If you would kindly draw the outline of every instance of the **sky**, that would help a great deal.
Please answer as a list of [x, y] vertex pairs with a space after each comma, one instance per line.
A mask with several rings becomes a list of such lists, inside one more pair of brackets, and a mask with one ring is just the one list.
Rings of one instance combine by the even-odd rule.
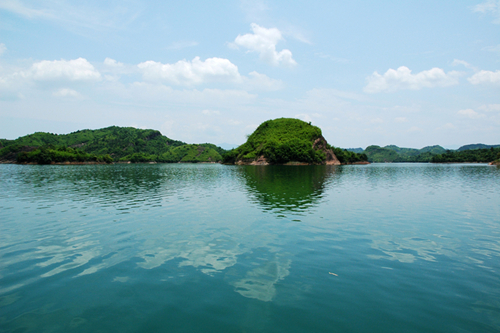
[[12, 139], [39, 131], [64, 134], [83, 129], [96, 129], [115, 125], [158, 130], [167, 137], [189, 143], [213, 143], [225, 146], [242, 144], [260, 123], [270, 119], [289, 117], [301, 119], [321, 128], [324, 136], [331, 145], [348, 148], [395, 144], [401, 147], [420, 148], [431, 145], [453, 148], [472, 143], [500, 144], [500, 0], [452, 1], [277, 1], [138, 1], [0, 0], [0, 138]]

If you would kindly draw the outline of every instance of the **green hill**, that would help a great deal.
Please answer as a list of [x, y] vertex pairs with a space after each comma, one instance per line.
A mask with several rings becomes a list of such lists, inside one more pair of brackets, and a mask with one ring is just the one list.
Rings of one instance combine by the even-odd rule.
[[157, 157], [159, 162], [165, 162], [169, 163], [176, 162], [188, 162], [192, 163], [203, 162], [221, 162], [222, 158], [220, 154], [214, 149], [209, 146], [190, 144], [183, 145], [173, 148], [167, 152]]
[[496, 160], [500, 160], [500, 147], [496, 148], [491, 147], [488, 149], [472, 149], [460, 151], [448, 151], [444, 154], [436, 155], [432, 158], [432, 163], [488, 163]]
[[499, 148], [500, 146], [500, 145], [488, 145], [479, 143], [477, 144], [471, 144], [462, 146], [457, 150], [460, 151], [471, 150], [480, 149]]
[[436, 145], [432, 146], [427, 146], [421, 149], [420, 150], [421, 153], [441, 154], [446, 152], [446, 148], [445, 150], [442, 146]]
[[[111, 126], [107, 128], [92, 130], [82, 130], [63, 135], [39, 132], [22, 137], [15, 140], [0, 140], [0, 160], [13, 162], [17, 160], [19, 154], [24, 151], [28, 154], [35, 156], [31, 151], [43, 148], [53, 156], [57, 155], [57, 161], [68, 154], [77, 154], [81, 160], [84, 153], [90, 155], [86, 158], [96, 159], [100, 156], [108, 155], [114, 160], [138, 162], [157, 161], [162, 162], [167, 160], [160, 158], [176, 147], [186, 146], [185, 150], [193, 150], [186, 143], [174, 140], [162, 135], [158, 130], [145, 130], [128, 127]], [[187, 154], [194, 157], [189, 159], [198, 162], [221, 161], [221, 153], [225, 152], [222, 148], [209, 144], [198, 145], [203, 152]], [[177, 154], [178, 160], [169, 155], [168, 162], [180, 162], [185, 156]], [[73, 162], [75, 157], [71, 157], [68, 161]], [[37, 162], [29, 160], [22, 160], [26, 162]], [[23, 158], [28, 157], [24, 153]]]
[[364, 151], [363, 148], [345, 148], [344, 150], [353, 152], [361, 154]]
[[368, 157], [368, 161], [371, 162], [381, 163], [388, 162], [394, 162], [398, 159], [399, 155], [397, 152], [392, 149], [387, 148], [374, 145], [370, 146], [369, 146], [364, 150], [364, 154]]
[[[285, 164], [294, 162], [312, 164], [342, 164], [341, 159], [336, 156], [337, 151], [333, 151], [334, 147], [329, 146], [326, 141], [322, 136], [321, 129], [298, 119], [288, 118], [278, 118], [280, 119], [269, 120], [263, 123], [248, 137], [247, 142], [224, 155], [224, 163], [233, 164]], [[363, 156], [355, 153], [345, 151], [337, 148], [339, 153], [346, 163], [351, 162], [346, 160], [350, 158], [359, 161], [363, 160]]]
[[409, 148], [402, 148], [394, 145], [390, 145], [383, 147], [373, 145], [366, 148], [363, 152], [368, 156], [368, 161], [377, 163], [390, 162], [430, 162], [433, 156], [447, 152], [443, 147], [437, 145], [433, 146], [428, 146], [421, 149]]

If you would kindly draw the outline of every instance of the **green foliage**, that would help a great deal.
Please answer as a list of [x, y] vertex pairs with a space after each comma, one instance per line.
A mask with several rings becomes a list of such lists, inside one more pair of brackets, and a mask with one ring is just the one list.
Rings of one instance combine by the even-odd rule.
[[231, 149], [233, 150], [226, 151], [222, 156], [222, 163], [225, 164], [233, 164], [235, 163], [239, 153], [237, 149]]
[[367, 147], [364, 152], [368, 156], [368, 161], [380, 163], [385, 162], [430, 162], [434, 155], [446, 152], [444, 148], [440, 146], [428, 146], [421, 149], [407, 148], [403, 148], [393, 145], [389, 145], [384, 147], [372, 146]]
[[17, 153], [21, 151], [23, 147], [18, 144], [11, 144], [1, 149], [0, 150], [0, 159], [5, 160], [16, 160]]
[[[104, 156], [108, 155], [111, 160], [129, 161], [133, 163], [146, 162], [199, 162], [222, 161], [221, 154], [225, 153], [225, 150], [212, 144], [207, 143], [199, 145], [187, 145], [180, 141], [171, 140], [155, 130], [145, 130], [128, 127], [128, 128], [114, 126], [96, 130], [83, 130], [64, 135], [39, 132], [13, 140], [1, 140], [0, 159], [12, 161], [20, 160], [24, 162], [40, 163], [83, 161], [92, 161], [91, 156]], [[59, 150], [55, 153], [52, 148], [46, 147], [67, 147], [71, 149], [78, 149], [79, 153], [75, 156], [71, 156]], [[178, 147], [185, 147], [179, 151], [174, 149]], [[38, 147], [45, 147], [33, 152]], [[89, 156], [82, 157], [84, 152]]]
[[467, 162], [472, 163], [476, 162], [481, 163], [486, 163], [491, 162], [495, 160], [500, 159], [500, 148], [494, 148], [492, 147], [488, 149], [462, 150], [463, 151], [446, 151], [446, 153], [434, 156], [432, 158], [431, 162], [436, 163], [456, 163]]
[[220, 147], [213, 144], [207, 143], [202, 143], [204, 144], [199, 144], [199, 146], [204, 146], [202, 147], [209, 148], [215, 150], [218, 154], [222, 156], [222, 155], [226, 153], [226, 150]]
[[159, 131], [153, 130], [145, 130], [128, 127], [121, 127], [114, 126], [96, 130], [83, 130], [64, 135], [39, 132], [16, 139], [6, 143], [6, 147], [12, 145], [37, 147], [46, 145], [63, 146], [67, 146], [80, 149], [90, 154], [101, 155], [108, 154], [114, 158], [119, 159], [135, 153], [139, 153], [160, 155], [168, 151], [173, 147], [179, 146], [184, 144], [183, 142], [170, 139], [162, 135]]
[[186, 144], [181, 146], [176, 147], [158, 157], [158, 162], [165, 162], [170, 163], [183, 162], [187, 163], [189, 162], [193, 163], [204, 162], [220, 162], [222, 159], [221, 155], [214, 149], [209, 147], [212, 145], [207, 146], [206, 144], [200, 145], [190, 144]]
[[346, 148], [345, 150], [357, 153], [361, 153], [359, 154], [363, 153], [364, 150], [361, 148]]
[[438, 145], [433, 145], [435, 146], [427, 146], [421, 149], [420, 150], [421, 155], [422, 153], [441, 154], [446, 152], [446, 151], [443, 147]]
[[281, 143], [274, 140], [267, 141], [259, 154], [257, 151], [254, 156], [245, 156], [245, 158], [249, 157], [254, 158], [260, 154], [264, 155], [271, 164], [283, 164], [291, 161], [295, 161], [309, 163], [321, 163], [327, 159], [323, 152], [314, 150], [310, 141], [305, 140], [298, 138], [292, 138]]
[[125, 161], [129, 161], [132, 163], [134, 163], [155, 162], [157, 159], [157, 155], [151, 155], [144, 153], [134, 153], [132, 154], [131, 154], [121, 158], [120, 161], [124, 162]]
[[351, 150], [343, 149], [337, 147], [329, 146], [327, 147], [331, 149], [342, 164], [352, 164], [352, 163], [368, 161], [368, 158], [366, 154], [362, 153], [357, 153]]
[[458, 149], [458, 151], [473, 150], [480, 149], [499, 148], [500, 146], [500, 145], [490, 145], [482, 144], [478, 143], [480, 144], [470, 144], [462, 146]]
[[366, 154], [369, 162], [374, 162], [378, 163], [383, 162], [394, 162], [399, 156], [399, 154], [395, 151], [391, 149], [381, 147], [374, 145], [368, 147], [364, 150], [364, 154]]
[[28, 152], [24, 151], [17, 154], [17, 163], [26, 163], [49, 164], [54, 163], [77, 162], [99, 162], [112, 163], [113, 160], [109, 154], [105, 155], [100, 155], [90, 154], [77, 149], [62, 146], [56, 147], [52, 145], [45, 145]]
[[251, 161], [263, 155], [270, 163], [277, 164], [282, 164], [292, 161], [310, 163], [321, 163], [325, 161], [326, 157], [323, 152], [315, 151], [312, 146], [314, 141], [321, 136], [321, 130], [317, 127], [297, 119], [287, 118], [281, 118], [273, 120], [269, 120], [261, 124], [252, 134], [248, 136], [247, 142], [239, 147], [224, 154], [224, 163], [233, 163], [238, 160]]

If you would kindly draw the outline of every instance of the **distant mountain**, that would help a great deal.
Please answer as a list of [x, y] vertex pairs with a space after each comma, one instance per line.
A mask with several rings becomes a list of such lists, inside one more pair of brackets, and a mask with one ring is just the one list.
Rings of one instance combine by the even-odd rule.
[[428, 146], [421, 149], [407, 148], [403, 148], [393, 145], [389, 145], [384, 147], [374, 146], [367, 147], [364, 151], [368, 158], [369, 162], [383, 163], [384, 162], [422, 162], [445, 163], [465, 163], [463, 162], [482, 163], [491, 162], [500, 159], [500, 145], [493, 146], [493, 145], [476, 144], [474, 145], [466, 145], [455, 151], [451, 150], [447, 150], [442, 147], [437, 145], [433, 146]]
[[235, 148], [239, 146], [236, 144], [225, 143], [221, 143], [217, 145], [225, 150], [230, 150]]
[[446, 149], [441, 146], [437, 145], [433, 145], [435, 146], [427, 146], [421, 149], [420, 150], [421, 153], [427, 153], [438, 154], [442, 154], [446, 152]]
[[[163, 161], [175, 162], [186, 161], [185, 157], [191, 161], [200, 162], [220, 161], [225, 150], [212, 144], [188, 145], [181, 141], [174, 140], [162, 135], [159, 131], [150, 129], [145, 130], [136, 128], [111, 126], [107, 128], [92, 130], [84, 130], [62, 135], [40, 132], [21, 137], [15, 140], [0, 140], [0, 160], [13, 162], [17, 160], [19, 153], [23, 152], [24, 161], [30, 162], [33, 155], [39, 154], [38, 150], [43, 148], [45, 153], [58, 158], [65, 154], [75, 154], [80, 152], [98, 156], [109, 155], [115, 161], [130, 161], [134, 162]], [[185, 154], [181, 153], [166, 155], [174, 148], [186, 145]], [[44, 161], [50, 161], [50, 155]], [[174, 160], [176, 155], [179, 160]]]
[[399, 157], [399, 155], [395, 150], [384, 147], [377, 146], [375, 145], [371, 145], [373, 146], [368, 146], [364, 151], [363, 153], [368, 157], [368, 161], [371, 162], [380, 163], [395, 162]]
[[443, 154], [433, 156], [431, 162], [436, 163], [488, 163], [496, 161], [500, 162], [500, 147], [495, 148], [493, 147], [482, 149], [471, 149], [459, 151], [448, 151]]
[[403, 148], [393, 145], [388, 145], [384, 147], [374, 146], [367, 147], [363, 152], [367, 155], [368, 161], [377, 163], [388, 162], [430, 162], [433, 156], [447, 152], [443, 147], [437, 145], [435, 146], [428, 146], [421, 149], [409, 148]]
[[470, 144], [462, 146], [457, 150], [460, 151], [471, 150], [478, 149], [482, 149], [499, 148], [500, 146], [500, 145], [488, 145], [479, 143], [477, 144]]
[[357, 148], [344, 148], [344, 150], [345, 150], [356, 153], [361, 153], [359, 154], [363, 153], [364, 149], [363, 151], [363, 148], [359, 148], [361, 147]]

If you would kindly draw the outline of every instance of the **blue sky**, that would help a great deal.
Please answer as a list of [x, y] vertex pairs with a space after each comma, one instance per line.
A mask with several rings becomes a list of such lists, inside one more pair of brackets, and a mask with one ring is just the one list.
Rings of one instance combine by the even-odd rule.
[[295, 117], [319, 126], [330, 144], [341, 147], [365, 147], [372, 144], [420, 148], [435, 143], [451, 149], [470, 143], [500, 144], [500, 1], [310, 1], [306, 2], [272, 1], [86, 1], [44, 0], [34, 1], [0, 0], [0, 137], [11, 139], [38, 131], [65, 133], [87, 128], [94, 129], [114, 125], [157, 129], [170, 138], [191, 143], [203, 142], [240, 144], [262, 121], [282, 117]]

